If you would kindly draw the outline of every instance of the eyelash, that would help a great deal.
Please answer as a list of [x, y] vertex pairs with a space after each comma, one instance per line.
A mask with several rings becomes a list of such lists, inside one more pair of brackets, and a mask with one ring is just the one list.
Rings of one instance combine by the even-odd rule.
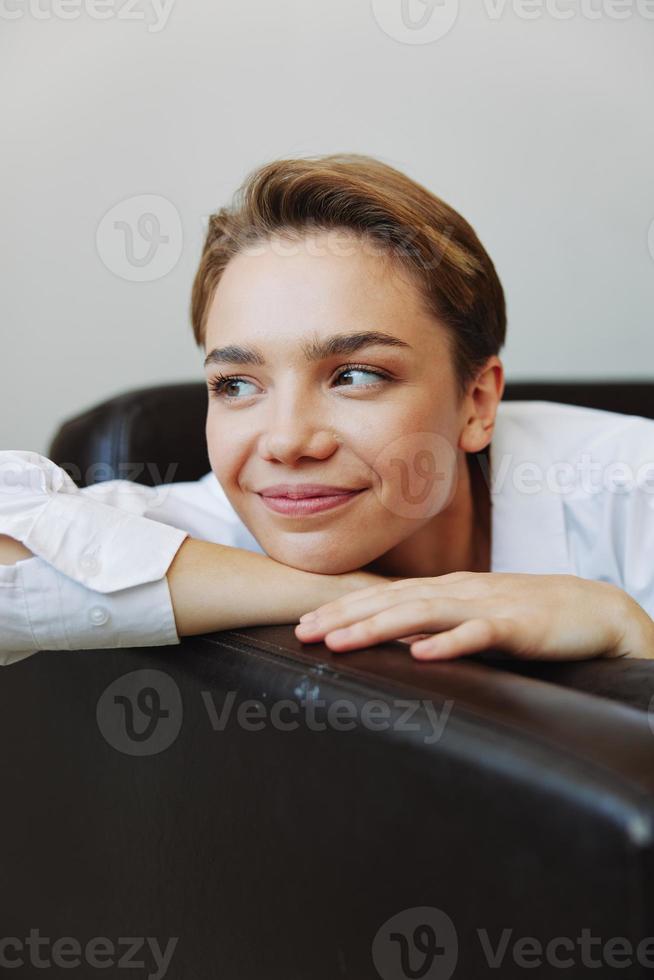
[[[225, 395], [224, 390], [228, 382], [248, 381], [240, 376], [227, 376], [219, 373], [216, 377], [208, 381], [208, 387], [212, 397], [222, 397], [229, 401], [242, 400], [237, 397], [229, 397]], [[366, 373], [373, 374], [385, 381], [390, 381], [390, 376], [377, 370], [373, 370], [365, 365], [351, 363], [343, 366], [338, 373], [337, 378], [350, 371], [358, 370]], [[371, 384], [354, 386], [358, 388], [368, 388], [375, 387], [377, 382]]]

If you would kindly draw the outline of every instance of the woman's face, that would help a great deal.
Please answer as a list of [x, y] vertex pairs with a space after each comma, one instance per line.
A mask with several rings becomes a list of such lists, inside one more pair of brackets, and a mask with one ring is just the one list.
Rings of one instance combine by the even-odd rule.
[[[336, 574], [360, 568], [418, 533], [455, 504], [464, 453], [458, 442], [466, 419], [457, 403], [455, 377], [444, 328], [423, 310], [418, 292], [406, 274], [365, 243], [347, 235], [347, 248], [332, 247], [333, 238], [322, 232], [295, 242], [277, 237], [237, 256], [226, 267], [209, 309], [205, 344], [207, 381], [211, 386], [221, 374], [232, 378], [219, 394], [210, 390], [206, 434], [211, 467], [236, 512], [269, 556], [283, 563], [309, 571]], [[267, 506], [260, 492], [277, 484], [299, 485], [311, 483], [357, 491], [332, 508], [310, 513], [282, 513]], [[348, 346], [334, 338], [374, 332], [392, 340]], [[232, 347], [221, 359], [214, 350]]]

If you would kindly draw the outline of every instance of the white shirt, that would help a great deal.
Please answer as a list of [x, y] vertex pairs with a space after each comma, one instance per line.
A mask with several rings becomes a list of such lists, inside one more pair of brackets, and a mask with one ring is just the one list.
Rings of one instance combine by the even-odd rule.
[[[179, 643], [166, 573], [179, 547], [187, 536], [265, 553], [233, 509], [212, 470], [198, 480], [148, 487], [119, 478], [79, 489], [63, 469], [37, 452], [0, 450], [0, 532], [20, 541], [35, 554], [12, 565], [0, 565], [0, 665], [13, 663], [39, 650], [159, 646]], [[544, 401], [515, 401], [499, 403], [490, 451], [491, 535], [491, 572], [565, 573], [612, 582], [627, 591], [654, 619], [654, 420]]]

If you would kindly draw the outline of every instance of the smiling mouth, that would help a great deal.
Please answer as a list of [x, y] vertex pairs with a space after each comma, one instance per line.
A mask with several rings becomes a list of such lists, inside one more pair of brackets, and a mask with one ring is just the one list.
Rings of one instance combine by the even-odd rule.
[[344, 505], [364, 492], [365, 488], [355, 491], [330, 495], [325, 495], [310, 497], [294, 497], [282, 496], [274, 497], [258, 495], [267, 508], [277, 513], [289, 516], [303, 516], [328, 510]]

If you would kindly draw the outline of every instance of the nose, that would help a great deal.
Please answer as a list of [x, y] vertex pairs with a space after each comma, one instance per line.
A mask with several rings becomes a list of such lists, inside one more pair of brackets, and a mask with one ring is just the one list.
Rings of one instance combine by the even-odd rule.
[[301, 404], [299, 399], [284, 398], [284, 405], [277, 405], [268, 417], [268, 424], [265, 431], [261, 436], [259, 448], [261, 457], [268, 461], [279, 461], [291, 466], [302, 458], [323, 459], [328, 458], [339, 446], [341, 438], [328, 423], [319, 405], [312, 407], [305, 401]]

